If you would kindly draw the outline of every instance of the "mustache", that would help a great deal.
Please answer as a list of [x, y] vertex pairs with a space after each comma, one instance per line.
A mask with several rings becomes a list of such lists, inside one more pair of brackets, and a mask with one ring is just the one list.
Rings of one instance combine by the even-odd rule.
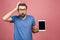
[[19, 16], [21, 16], [23, 18], [27, 15], [23, 13]]
[[23, 14], [18, 14], [21, 16], [25, 16], [27, 14], [21, 13]]
[[22, 15], [25, 15], [23, 12]]

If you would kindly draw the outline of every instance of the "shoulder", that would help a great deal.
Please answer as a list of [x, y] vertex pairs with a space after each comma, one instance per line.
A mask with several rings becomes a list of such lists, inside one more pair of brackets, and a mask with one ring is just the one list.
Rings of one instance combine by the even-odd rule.
[[30, 15], [26, 15], [29, 16], [27, 17], [34, 18], [34, 16]]
[[18, 16], [14, 15], [10, 17], [15, 20], [16, 19], [20, 17]]
[[18, 17], [20, 16], [15, 16], [17, 15], [13, 16], [10, 16], [14, 18]]

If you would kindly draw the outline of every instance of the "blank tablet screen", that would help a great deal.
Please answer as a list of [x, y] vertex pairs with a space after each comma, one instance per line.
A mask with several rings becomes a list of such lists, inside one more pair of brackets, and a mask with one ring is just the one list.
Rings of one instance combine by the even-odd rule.
[[39, 30], [45, 30], [45, 21], [39, 21]]

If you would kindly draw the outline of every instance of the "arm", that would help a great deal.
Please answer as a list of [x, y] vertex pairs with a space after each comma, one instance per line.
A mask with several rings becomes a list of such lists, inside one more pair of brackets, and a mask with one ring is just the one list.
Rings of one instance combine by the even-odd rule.
[[19, 2], [16, 7], [17, 8], [15, 8], [8, 13], [4, 16], [1, 18], [5, 21], [9, 21], [7, 22], [12, 21], [11, 15], [17, 10], [18, 6], [18, 4], [21, 2]]
[[16, 10], [16, 8], [14, 9], [8, 13], [4, 16], [3, 17], [2, 19], [5, 21], [12, 21], [11, 16]]

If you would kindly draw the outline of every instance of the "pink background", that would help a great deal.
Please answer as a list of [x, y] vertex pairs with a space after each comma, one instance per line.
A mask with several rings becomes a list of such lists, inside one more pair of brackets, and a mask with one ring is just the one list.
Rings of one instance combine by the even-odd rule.
[[[15, 8], [18, 1], [25, 2], [28, 6], [28, 10], [27, 14], [33, 15], [35, 18], [37, 24], [38, 26], [38, 19], [42, 20], [41, 19], [47, 20], [46, 21], [46, 32], [41, 32], [33, 34], [33, 40], [60, 40], [60, 0], [0, 0], [0, 40], [13, 40], [13, 37], [14, 27], [13, 23], [6, 22], [2, 20], [2, 17], [11, 10]], [[13, 14], [15, 15], [19, 13], [17, 13], [17, 12]]]

